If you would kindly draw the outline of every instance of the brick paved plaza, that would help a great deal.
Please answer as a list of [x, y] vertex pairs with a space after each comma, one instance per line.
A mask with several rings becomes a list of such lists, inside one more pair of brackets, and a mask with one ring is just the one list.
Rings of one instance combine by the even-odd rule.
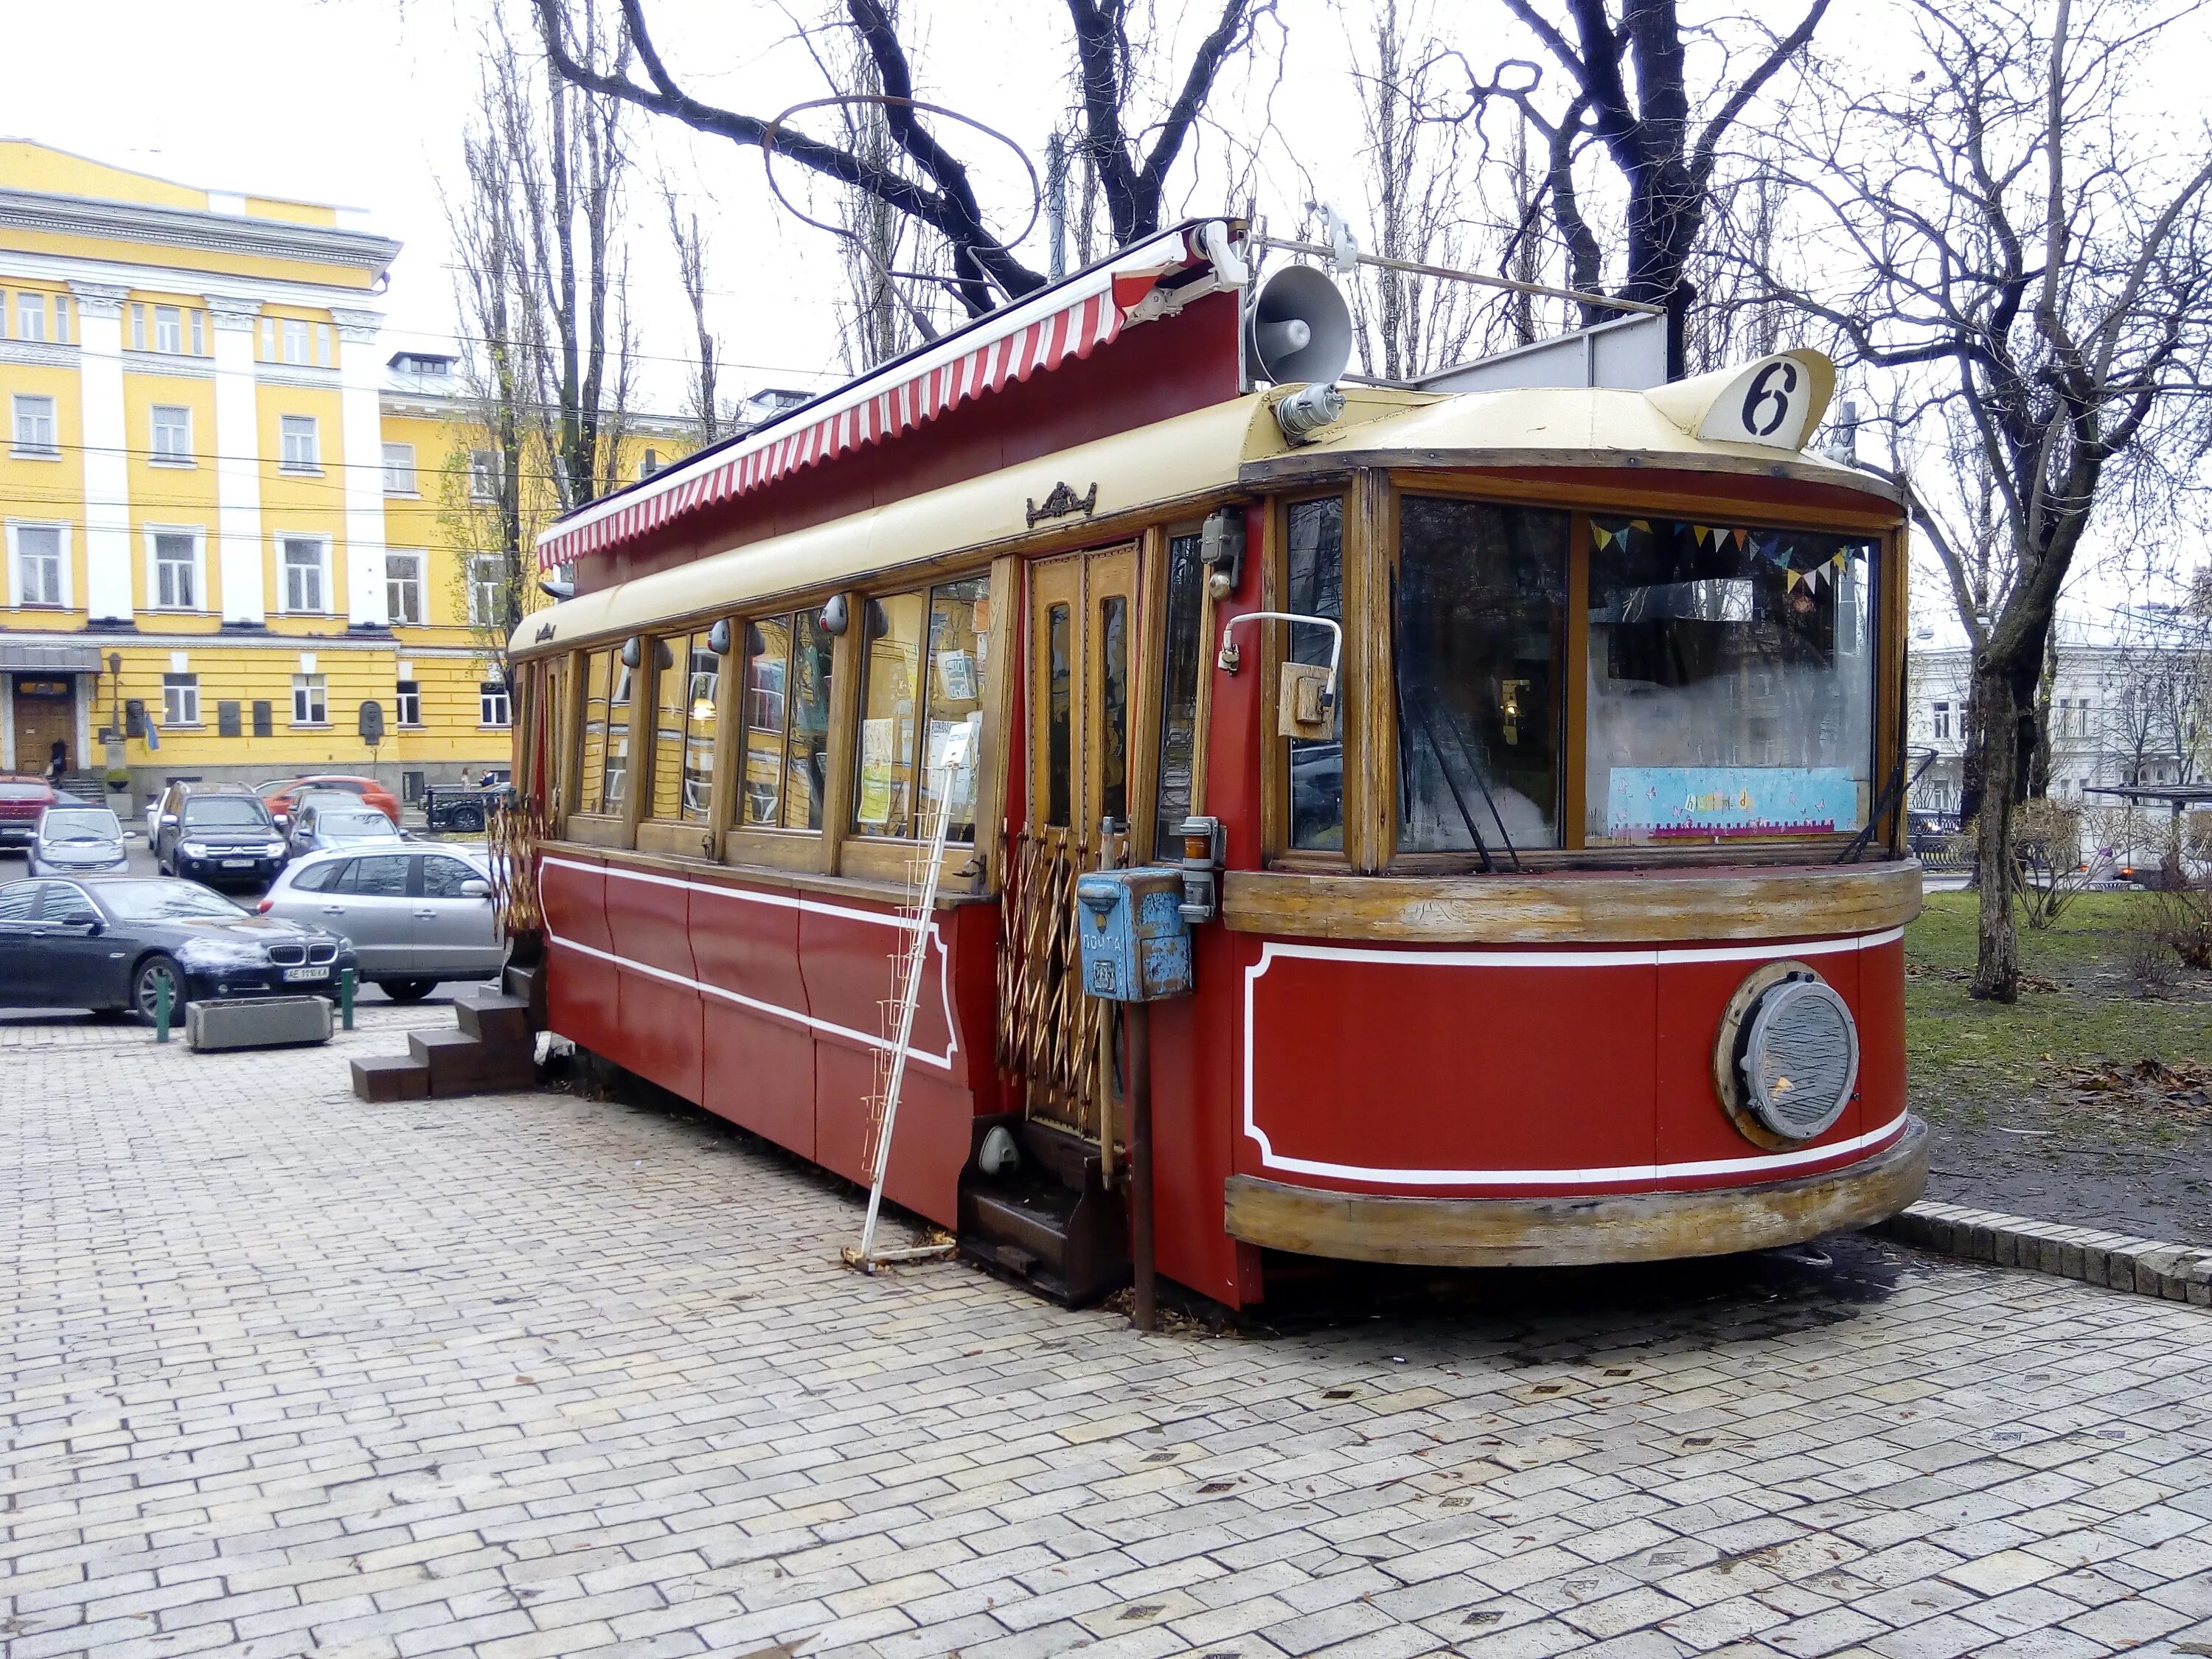
[[1275, 1335], [1136, 1334], [1109, 1312], [1063, 1313], [952, 1263], [867, 1281], [834, 1265], [860, 1218], [853, 1194], [708, 1121], [547, 1094], [367, 1107], [346, 1092], [343, 1055], [395, 1049], [407, 1024], [450, 1023], [438, 1008], [378, 1011], [329, 1051], [199, 1058], [121, 1026], [0, 1025], [6, 1352], [0, 1653], [149, 1655], [943, 1654], [1495, 1655], [2212, 1655], [2212, 1314], [2055, 1280], [1930, 1261], [1857, 1239], [1835, 1244], [1833, 1269], [1778, 1261], [1580, 1278], [1537, 1293], [1458, 1283], [1445, 1313], [1287, 1324]]

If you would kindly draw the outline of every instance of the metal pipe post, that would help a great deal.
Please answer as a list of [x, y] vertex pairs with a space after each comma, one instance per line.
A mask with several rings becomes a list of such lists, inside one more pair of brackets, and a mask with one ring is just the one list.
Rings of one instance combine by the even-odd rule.
[[1127, 1047], [1127, 1079], [1129, 1103], [1128, 1145], [1133, 1287], [1133, 1322], [1138, 1330], [1149, 1332], [1156, 1329], [1156, 1290], [1154, 1247], [1154, 1191], [1152, 1139], [1152, 1093], [1150, 1071], [1149, 1006], [1143, 1001], [1124, 1004]]
[[155, 982], [155, 1041], [160, 1043], [167, 1043], [170, 1039], [172, 1012], [172, 981], [167, 975], [158, 976]]
[[356, 971], [352, 967], [340, 969], [339, 981], [340, 1001], [342, 1029], [350, 1031], [355, 1028]]

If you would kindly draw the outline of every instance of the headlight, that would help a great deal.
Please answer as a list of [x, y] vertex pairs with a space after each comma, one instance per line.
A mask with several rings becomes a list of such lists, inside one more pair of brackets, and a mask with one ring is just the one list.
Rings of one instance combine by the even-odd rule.
[[205, 844], [190, 841], [185, 841], [179, 842], [179, 850], [187, 856], [197, 859], [208, 856], [209, 849]]
[[1856, 1086], [1860, 1050], [1855, 1021], [1842, 997], [1806, 963], [1784, 961], [1759, 969], [1738, 989], [1723, 1024], [1716, 1069], [1723, 1102], [1747, 1137], [1762, 1144], [1791, 1145], [1814, 1139], [1839, 1119]]
[[285, 849], [284, 843], [281, 842], [273, 842], [267, 844], [264, 849], [265, 855], [272, 857], [282, 855]]

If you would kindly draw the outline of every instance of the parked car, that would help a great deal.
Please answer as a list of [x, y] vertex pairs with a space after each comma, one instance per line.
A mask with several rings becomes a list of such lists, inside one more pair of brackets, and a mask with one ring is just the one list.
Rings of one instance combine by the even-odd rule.
[[127, 836], [114, 812], [106, 806], [58, 805], [48, 807], [40, 817], [28, 854], [29, 876], [63, 876], [119, 872], [127, 867]]
[[176, 783], [165, 793], [157, 816], [154, 854], [161, 873], [205, 881], [211, 884], [246, 884], [259, 887], [283, 866], [286, 845], [266, 806], [258, 797], [240, 785]]
[[372, 778], [346, 775], [320, 775], [289, 780], [270, 781], [257, 786], [257, 790], [278, 820], [289, 823], [301, 799], [310, 792], [337, 791], [350, 794], [380, 811], [396, 825], [401, 822], [401, 805], [386, 788]]
[[333, 791], [306, 796], [295, 810], [288, 842], [289, 854], [293, 858], [342, 847], [357, 848], [370, 844], [398, 845], [404, 840], [394, 821], [356, 797]]
[[361, 977], [379, 984], [395, 1000], [413, 1001], [427, 995], [440, 981], [489, 979], [501, 972], [506, 950], [496, 932], [489, 867], [484, 861], [446, 847], [399, 850], [340, 850], [308, 854], [286, 869], [258, 906], [260, 914], [327, 929], [348, 938], [357, 954]]
[[0, 849], [27, 850], [33, 841], [40, 816], [54, 802], [55, 792], [45, 779], [24, 775], [0, 775]]
[[507, 785], [502, 781], [488, 785], [435, 785], [425, 789], [422, 803], [427, 827], [431, 830], [474, 834], [482, 832], [489, 822], [494, 809], [505, 794]]
[[251, 913], [204, 886], [181, 879], [95, 875], [75, 879], [35, 878], [0, 886], [0, 1004], [131, 1011], [150, 1021], [166, 980], [173, 1018], [192, 1000], [330, 991], [343, 970], [356, 965], [353, 946], [328, 930]]

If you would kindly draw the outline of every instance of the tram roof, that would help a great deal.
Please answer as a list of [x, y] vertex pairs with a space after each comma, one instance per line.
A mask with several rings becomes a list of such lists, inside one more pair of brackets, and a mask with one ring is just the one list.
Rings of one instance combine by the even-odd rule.
[[1700, 438], [1661, 401], [1680, 384], [1650, 392], [1590, 388], [1528, 388], [1454, 394], [1346, 386], [1345, 416], [1318, 441], [1293, 445], [1280, 432], [1271, 405], [1297, 387], [1273, 387], [805, 528], [750, 542], [563, 601], [526, 616], [510, 640], [514, 655], [614, 637], [965, 554], [988, 556], [1069, 527], [1065, 516], [1038, 528], [1030, 515], [1060, 484], [1096, 489], [1094, 517], [1172, 516], [1177, 507], [1238, 489], [1277, 489], [1371, 465], [1413, 469], [1662, 469], [1784, 479], [1849, 489], [1893, 506], [1896, 491], [1885, 481], [1812, 453]]

